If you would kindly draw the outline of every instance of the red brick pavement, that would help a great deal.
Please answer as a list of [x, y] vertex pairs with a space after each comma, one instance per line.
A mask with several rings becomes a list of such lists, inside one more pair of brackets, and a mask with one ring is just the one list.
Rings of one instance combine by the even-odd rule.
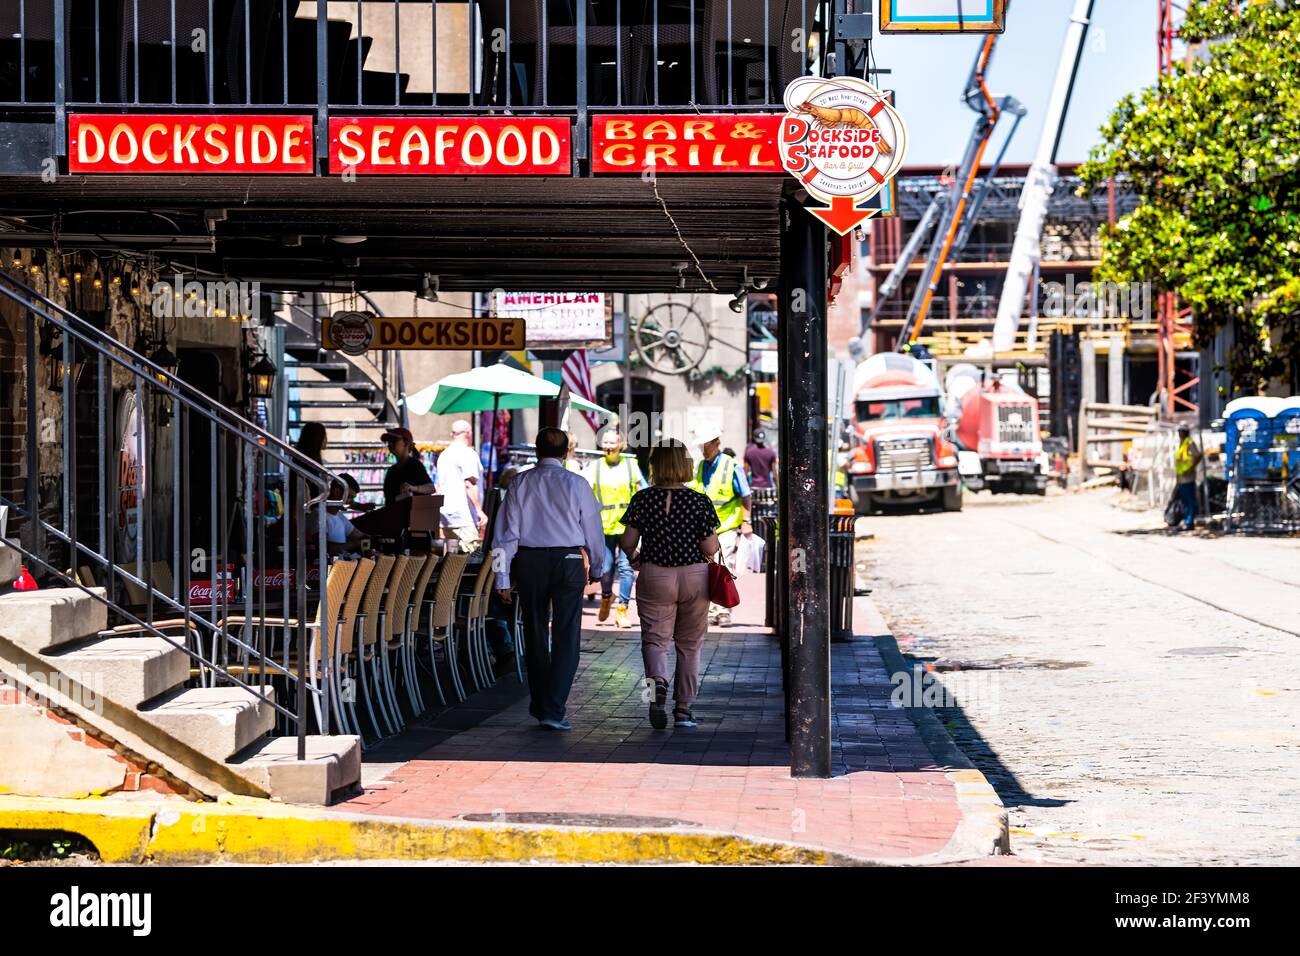
[[743, 579], [745, 600], [730, 629], [713, 629], [704, 646], [697, 730], [653, 731], [647, 720], [638, 632], [595, 626], [594, 609], [588, 611], [579, 673], [570, 699], [571, 734], [541, 731], [527, 713], [527, 700], [513, 677], [367, 753], [367, 762], [389, 762], [413, 755], [360, 795], [335, 809], [436, 821], [500, 814], [555, 814], [580, 825], [637, 826], [640, 817], [756, 838], [792, 842], [863, 857], [909, 858], [942, 850], [961, 818], [953, 786], [933, 760], [904, 712], [889, 705], [891, 686], [880, 657], [869, 639], [833, 646], [834, 777], [825, 780], [791, 779], [783, 727], [780, 650], [773, 638], [754, 622], [762, 616], [761, 578]]

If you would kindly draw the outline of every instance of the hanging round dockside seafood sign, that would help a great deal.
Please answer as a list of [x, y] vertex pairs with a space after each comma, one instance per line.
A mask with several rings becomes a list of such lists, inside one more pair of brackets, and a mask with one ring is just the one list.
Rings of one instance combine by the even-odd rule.
[[374, 317], [367, 312], [353, 311], [344, 311], [333, 314], [324, 333], [335, 346], [346, 354], [355, 356], [364, 354], [370, 347], [374, 337]]
[[799, 77], [786, 88], [784, 100], [787, 111], [781, 126], [779, 149], [783, 167], [802, 184], [809, 194], [829, 204], [829, 208], [809, 206], [807, 210], [843, 236], [878, 211], [862, 205], [880, 192], [901, 169], [907, 149], [907, 132], [902, 118], [885, 93], [860, 78], [844, 77]]

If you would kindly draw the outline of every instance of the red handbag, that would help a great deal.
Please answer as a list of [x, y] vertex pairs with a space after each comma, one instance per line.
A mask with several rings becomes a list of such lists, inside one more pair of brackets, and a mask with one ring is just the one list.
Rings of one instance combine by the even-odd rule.
[[735, 577], [722, 561], [718, 552], [718, 561], [709, 561], [708, 578], [708, 587], [710, 602], [729, 609], [736, 607], [740, 602], [740, 598]]

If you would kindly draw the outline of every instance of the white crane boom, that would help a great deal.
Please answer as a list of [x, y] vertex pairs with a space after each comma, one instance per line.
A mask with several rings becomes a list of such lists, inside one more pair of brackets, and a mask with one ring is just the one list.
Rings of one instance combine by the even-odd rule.
[[1029, 284], [1040, 260], [1042, 234], [1051, 195], [1057, 181], [1056, 156], [1095, 0], [1076, 0], [1059, 63], [1037, 152], [1026, 179], [1020, 202], [1021, 215], [1016, 232], [1010, 261], [999, 304], [993, 335], [993, 352], [1007, 352], [1013, 348]]

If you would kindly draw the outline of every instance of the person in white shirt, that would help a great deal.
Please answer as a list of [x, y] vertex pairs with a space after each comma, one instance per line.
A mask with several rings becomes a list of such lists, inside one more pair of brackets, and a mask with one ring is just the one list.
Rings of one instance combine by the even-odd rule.
[[444, 530], [444, 537], [450, 540], [458, 540], [465, 551], [473, 552], [481, 545], [487, 522], [487, 513], [482, 503], [482, 469], [478, 454], [472, 446], [472, 428], [470, 422], [460, 418], [452, 423], [451, 441], [439, 455], [436, 464], [436, 489], [443, 497], [440, 520]]
[[517, 591], [522, 604], [522, 623], [531, 700], [530, 712], [544, 728], [563, 731], [572, 729], [566, 717], [567, 700], [578, 665], [581, 633], [582, 594], [588, 582], [601, 579], [607, 559], [599, 505], [586, 479], [564, 467], [569, 437], [558, 428], [544, 427], [536, 436], [537, 465], [515, 477], [500, 509], [491, 557], [495, 567], [497, 595], [509, 604]]
[[368, 537], [364, 532], [356, 528], [343, 511], [351, 505], [361, 487], [353, 475], [345, 473], [331, 483], [330, 501], [342, 501], [341, 506], [326, 506], [326, 537], [327, 553], [336, 554], [360, 545]]

